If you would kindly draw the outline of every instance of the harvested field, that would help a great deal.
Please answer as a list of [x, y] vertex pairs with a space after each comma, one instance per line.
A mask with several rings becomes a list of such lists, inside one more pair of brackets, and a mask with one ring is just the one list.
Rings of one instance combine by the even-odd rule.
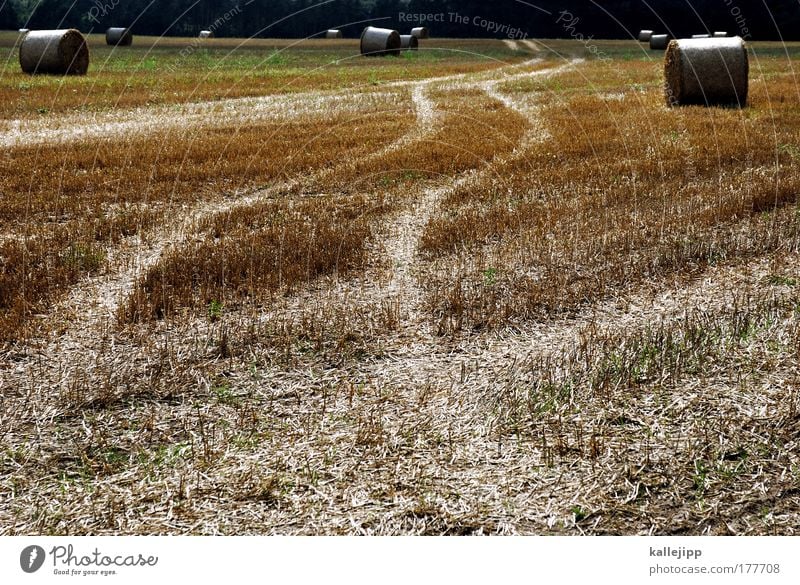
[[601, 56], [579, 43], [426, 40], [425, 49], [390, 59], [358, 59], [358, 40], [260, 41], [203, 40], [203, 53], [180, 54], [191, 40], [139, 38], [120, 55], [94, 34], [89, 75], [61, 80], [30, 78], [7, 67], [0, 81], [0, 465], [0, 534], [678, 534], [795, 535], [800, 521], [800, 391], [797, 374], [800, 298], [800, 91], [796, 80], [800, 47], [755, 43], [750, 48], [750, 89], [747, 108], [666, 107], [662, 57], [639, 43], [597, 42]]

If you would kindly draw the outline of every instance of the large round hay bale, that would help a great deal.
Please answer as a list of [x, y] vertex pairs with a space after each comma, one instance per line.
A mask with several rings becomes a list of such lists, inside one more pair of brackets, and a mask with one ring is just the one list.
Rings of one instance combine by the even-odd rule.
[[426, 27], [416, 27], [411, 30], [410, 34], [418, 39], [422, 40], [429, 39], [430, 37], [429, 29]]
[[650, 43], [650, 49], [662, 51], [666, 50], [670, 40], [670, 36], [666, 34], [661, 34], [655, 35], [655, 34], [651, 36]]
[[341, 31], [337, 29], [331, 29], [326, 31], [325, 38], [328, 39], [339, 39], [343, 38], [343, 35]]
[[213, 39], [215, 36], [214, 32], [209, 30], [202, 30], [198, 35], [200, 39]]
[[671, 106], [698, 104], [703, 105], [730, 105], [744, 107], [747, 102], [749, 83], [749, 61], [747, 47], [743, 39], [739, 37], [721, 39], [684, 39], [671, 41], [667, 49], [665, 61], [665, 87], [667, 102]]
[[118, 46], [132, 46], [133, 36], [129, 28], [111, 27], [106, 32], [106, 41], [107, 45]]
[[401, 50], [410, 50], [414, 51], [418, 50], [419, 42], [418, 38], [412, 35], [401, 35]]
[[371, 26], [364, 29], [361, 37], [360, 48], [361, 54], [367, 56], [384, 56], [388, 55], [399, 56], [401, 49], [401, 41], [400, 34], [395, 30], [372, 27]]
[[724, 31], [717, 31], [713, 33], [713, 37], [716, 38], [724, 38], [728, 37], [728, 33]]
[[653, 35], [653, 31], [651, 30], [641, 30], [638, 37], [640, 42], [649, 42], [652, 35]]
[[19, 57], [20, 64], [23, 72], [31, 74], [36, 73], [82, 75], [87, 73], [90, 59], [88, 46], [84, 37], [77, 29], [62, 29], [60, 30], [30, 31], [24, 37], [20, 46]]

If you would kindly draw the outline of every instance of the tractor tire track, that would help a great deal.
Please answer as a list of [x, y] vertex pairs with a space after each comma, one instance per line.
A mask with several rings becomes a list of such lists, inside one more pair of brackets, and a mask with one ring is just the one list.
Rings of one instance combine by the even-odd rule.
[[[419, 310], [422, 300], [422, 294], [416, 282], [416, 270], [418, 262], [420, 241], [426, 226], [445, 197], [471, 181], [476, 180], [492, 171], [495, 165], [506, 161], [509, 157], [498, 157], [481, 169], [466, 173], [447, 186], [428, 189], [416, 203], [396, 220], [391, 231], [394, 235], [384, 246], [394, 268], [394, 276], [382, 294], [403, 296], [402, 305], [413, 307], [410, 327], [423, 332], [424, 319]], [[576, 60], [561, 66], [538, 71], [522, 73], [482, 82], [475, 85], [490, 96], [503, 104], [507, 108], [525, 116], [532, 127], [526, 134], [521, 144], [509, 156], [513, 159], [523, 155], [526, 147], [533, 143], [546, 140], [547, 136], [535, 112], [521, 105], [516, 101], [499, 92], [497, 85], [518, 79], [536, 77], [549, 77], [557, 75], [577, 65], [580, 61]]]
[[[225, 200], [211, 203], [205, 202], [190, 209], [175, 220], [164, 225], [151, 234], [133, 236], [121, 245], [108, 251], [107, 264], [112, 267], [111, 272], [99, 277], [88, 279], [71, 290], [64, 301], [57, 304], [51, 314], [66, 320], [63, 324], [64, 333], [54, 341], [60, 351], [78, 351], [96, 342], [99, 331], [106, 332], [113, 327], [119, 307], [133, 292], [139, 278], [159, 262], [169, 250], [178, 248], [190, 240], [195, 224], [219, 214], [249, 207], [276, 197], [306, 184], [321, 181], [346, 168], [353, 161], [346, 161], [330, 169], [323, 169], [307, 177], [296, 177], [268, 188], [239, 197], [235, 201]], [[463, 74], [414, 82], [411, 92], [411, 100], [417, 119], [406, 135], [366, 158], [378, 160], [418, 140], [423, 140], [437, 129], [438, 119], [433, 102], [427, 96], [427, 88], [434, 84], [455, 83], [466, 78]], [[508, 67], [515, 68], [534, 63], [532, 61]]]

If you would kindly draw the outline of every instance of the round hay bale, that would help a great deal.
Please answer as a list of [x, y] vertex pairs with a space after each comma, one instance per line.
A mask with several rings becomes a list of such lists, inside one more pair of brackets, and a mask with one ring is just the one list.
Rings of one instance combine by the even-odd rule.
[[653, 35], [653, 31], [651, 30], [641, 30], [638, 37], [640, 42], [649, 42], [652, 35]]
[[420, 40], [430, 39], [429, 29], [426, 27], [416, 27], [411, 30], [410, 34]]
[[662, 51], [666, 50], [670, 40], [670, 36], [666, 34], [660, 34], [658, 35], [652, 35], [650, 41], [650, 49]]
[[360, 46], [360, 51], [362, 55], [369, 56], [384, 56], [389, 55], [398, 56], [401, 51], [401, 41], [400, 34], [395, 30], [372, 27], [371, 26], [364, 29], [361, 37]]
[[331, 29], [327, 31], [326, 30], [325, 37], [327, 39], [339, 39], [343, 38], [343, 35], [341, 31], [337, 29]]
[[724, 31], [717, 31], [713, 33], [713, 37], [716, 38], [724, 38], [728, 37], [728, 33]]
[[401, 35], [401, 49], [407, 51], [409, 50], [414, 51], [418, 50], [419, 42], [418, 38], [412, 35]]
[[19, 34], [22, 35], [26, 34], [30, 32], [30, 29], [24, 28], [20, 28], [18, 31]]
[[749, 61], [747, 47], [743, 39], [739, 37], [721, 39], [684, 39], [671, 41], [667, 49], [665, 60], [665, 89], [667, 101], [670, 106], [689, 105], [728, 105], [744, 107], [747, 102], [749, 83]]
[[60, 30], [30, 31], [24, 37], [20, 46], [19, 57], [20, 64], [23, 72], [31, 74], [39, 73], [54, 74], [85, 75], [88, 70], [90, 58], [88, 46], [84, 37], [77, 29], [62, 29]]
[[215, 36], [214, 32], [209, 30], [202, 30], [198, 35], [200, 39], [213, 39]]
[[708, 34], [696, 34], [691, 36], [692, 39], [699, 39], [710, 38], [710, 35]]
[[131, 46], [133, 41], [133, 36], [129, 28], [125, 28], [111, 27], [106, 32], [106, 41], [107, 45], [118, 46]]

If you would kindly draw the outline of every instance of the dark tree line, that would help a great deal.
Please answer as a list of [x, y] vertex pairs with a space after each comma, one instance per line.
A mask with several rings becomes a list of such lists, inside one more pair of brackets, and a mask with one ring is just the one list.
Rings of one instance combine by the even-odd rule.
[[[561, 0], [496, 0], [483, 2], [472, 0], [251, 0], [197, 0], [0, 0], [0, 28], [11, 29], [23, 26], [34, 29], [74, 27], [86, 32], [101, 31], [110, 26], [132, 26], [135, 33], [151, 35], [195, 35], [201, 29], [213, 28], [217, 36], [256, 37], [306, 37], [332, 27], [339, 27], [350, 37], [358, 36], [366, 22], [406, 30], [421, 20], [439, 37], [566, 37], [577, 34], [599, 38], [629, 38], [642, 28], [669, 31], [678, 36], [711, 30], [724, 30], [758, 39], [800, 40], [800, 0]], [[569, 17], [572, 26], [563, 26]]]

